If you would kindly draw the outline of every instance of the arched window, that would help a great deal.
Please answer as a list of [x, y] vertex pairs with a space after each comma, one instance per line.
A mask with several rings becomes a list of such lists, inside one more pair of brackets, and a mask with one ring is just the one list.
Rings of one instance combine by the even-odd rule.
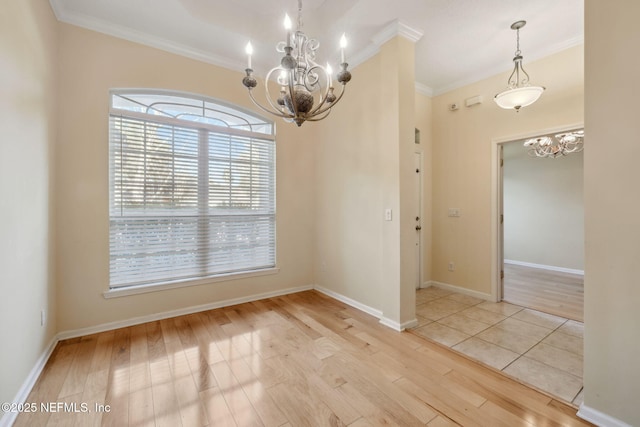
[[111, 96], [109, 141], [110, 145], [110, 289], [115, 289], [181, 282], [224, 275], [275, 268], [275, 139], [273, 122], [229, 104], [197, 95], [159, 91], [133, 90], [113, 90]]

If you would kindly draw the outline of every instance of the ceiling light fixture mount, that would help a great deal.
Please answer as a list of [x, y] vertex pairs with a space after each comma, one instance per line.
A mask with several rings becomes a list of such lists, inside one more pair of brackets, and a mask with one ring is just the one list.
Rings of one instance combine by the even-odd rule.
[[519, 30], [526, 25], [526, 21], [520, 20], [511, 24], [511, 29], [516, 31], [517, 37], [517, 46], [513, 60], [514, 64], [514, 69], [508, 80], [508, 89], [497, 94], [494, 99], [498, 106], [505, 109], [515, 109], [517, 113], [521, 108], [532, 104], [538, 100], [546, 87], [538, 86], [531, 86], [529, 76], [522, 64], [523, 57], [520, 48], [520, 43]]
[[[298, 19], [296, 31], [292, 34], [291, 27], [291, 20], [286, 14], [284, 24], [287, 38], [276, 45], [276, 51], [283, 54], [279, 65], [271, 69], [265, 77], [265, 95], [269, 105], [265, 107], [256, 100], [252, 90], [259, 84], [253, 74], [251, 63], [251, 57], [253, 50], [250, 41], [247, 45], [248, 65], [245, 70], [246, 74], [242, 81], [243, 85], [248, 89], [250, 97], [256, 106], [267, 113], [283, 118], [289, 122], [295, 122], [299, 127], [306, 121], [318, 121], [327, 117], [331, 111], [332, 107], [338, 103], [344, 94], [346, 84], [351, 80], [351, 74], [348, 70], [348, 64], [345, 59], [346, 38], [344, 33], [340, 39], [341, 57], [341, 70], [337, 73], [336, 78], [341, 87], [339, 95], [334, 94], [332, 69], [330, 65], [322, 66], [315, 62], [316, 52], [321, 44], [316, 39], [308, 38], [302, 31], [302, 1], [298, 0]], [[279, 96], [273, 97], [269, 89], [269, 83], [273, 75], [280, 89]]]
[[554, 158], [581, 151], [584, 149], [584, 130], [577, 130], [575, 131], [562, 133], [554, 135], [547, 135], [535, 138], [529, 139], [524, 142], [524, 147], [528, 149], [528, 154], [533, 157], [547, 157]]

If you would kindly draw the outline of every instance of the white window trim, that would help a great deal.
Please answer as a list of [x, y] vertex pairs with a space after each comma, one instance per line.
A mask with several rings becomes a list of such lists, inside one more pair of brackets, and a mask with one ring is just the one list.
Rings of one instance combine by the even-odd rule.
[[148, 284], [109, 289], [103, 292], [103, 298], [109, 299], [133, 295], [142, 294], [181, 288], [204, 285], [219, 282], [271, 275], [279, 273], [280, 267], [274, 267], [272, 268], [263, 269], [252, 271], [235, 273], [223, 274], [202, 278], [176, 281], [160, 282]]
[[[147, 122], [152, 122], [160, 124], [166, 124], [186, 127], [185, 123], [194, 129], [204, 129], [211, 132], [220, 133], [225, 133], [237, 136], [250, 137], [255, 136], [255, 133], [240, 129], [235, 129], [204, 123], [191, 122], [173, 118], [160, 116], [156, 117], [147, 114], [120, 110], [112, 107], [110, 110], [110, 116], [124, 117], [129, 118], [143, 120]], [[275, 141], [275, 135], [271, 134], [260, 134], [260, 139]]]
[[[221, 282], [278, 274], [280, 270], [277, 264], [277, 255], [274, 266], [252, 270], [215, 274], [211, 276], [154, 282], [137, 285], [109, 288], [103, 292], [103, 298], [109, 299], [181, 288], [186, 287], [198, 286]], [[173, 95], [192, 98], [220, 104], [251, 115], [256, 116], [255, 112], [248, 110], [236, 105], [202, 95], [186, 92], [158, 89], [114, 89], [110, 90], [110, 104], [114, 94], [143, 92], [151, 94]], [[194, 124], [194, 128], [202, 129], [209, 132], [222, 133], [243, 137], [253, 137], [255, 132], [198, 122]], [[109, 116], [124, 117], [143, 120], [149, 122], [155, 122], [154, 118], [146, 114], [132, 111], [125, 112], [110, 105]], [[184, 127], [185, 121], [168, 117], [163, 117], [156, 122]], [[276, 129], [274, 123], [271, 134], [260, 133], [260, 139], [276, 141]], [[275, 251], [277, 252], [277, 237]]]

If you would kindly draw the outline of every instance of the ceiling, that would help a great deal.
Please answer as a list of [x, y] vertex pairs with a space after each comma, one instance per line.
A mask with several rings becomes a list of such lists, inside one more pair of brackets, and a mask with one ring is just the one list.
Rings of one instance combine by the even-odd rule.
[[[428, 95], [436, 95], [505, 71], [505, 86], [516, 43], [515, 32], [509, 28], [513, 22], [523, 19], [528, 23], [520, 32], [521, 46], [525, 65], [529, 62], [582, 43], [584, 39], [584, 0], [303, 0], [304, 33], [321, 41], [318, 57], [320, 63], [333, 62], [335, 70], [339, 57], [338, 39], [345, 32], [348, 39], [347, 60], [353, 68], [374, 54], [385, 40], [384, 35], [400, 28], [420, 37], [416, 44], [415, 75], [417, 88]], [[278, 61], [274, 46], [286, 36], [282, 24], [285, 11], [295, 20], [297, 13], [297, 0], [49, 0], [57, 17], [61, 21], [148, 45], [232, 69], [243, 70], [246, 65], [244, 47], [250, 39], [254, 47], [253, 67], [261, 77]]]

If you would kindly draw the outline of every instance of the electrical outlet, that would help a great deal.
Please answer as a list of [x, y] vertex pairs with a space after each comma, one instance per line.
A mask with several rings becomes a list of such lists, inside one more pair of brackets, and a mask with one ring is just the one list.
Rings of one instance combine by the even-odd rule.
[[44, 326], [46, 322], [46, 313], [44, 309], [42, 309], [41, 312], [41, 326]]
[[453, 261], [450, 261], [448, 265], [448, 269], [451, 273], [452, 272], [455, 270], [455, 265]]

